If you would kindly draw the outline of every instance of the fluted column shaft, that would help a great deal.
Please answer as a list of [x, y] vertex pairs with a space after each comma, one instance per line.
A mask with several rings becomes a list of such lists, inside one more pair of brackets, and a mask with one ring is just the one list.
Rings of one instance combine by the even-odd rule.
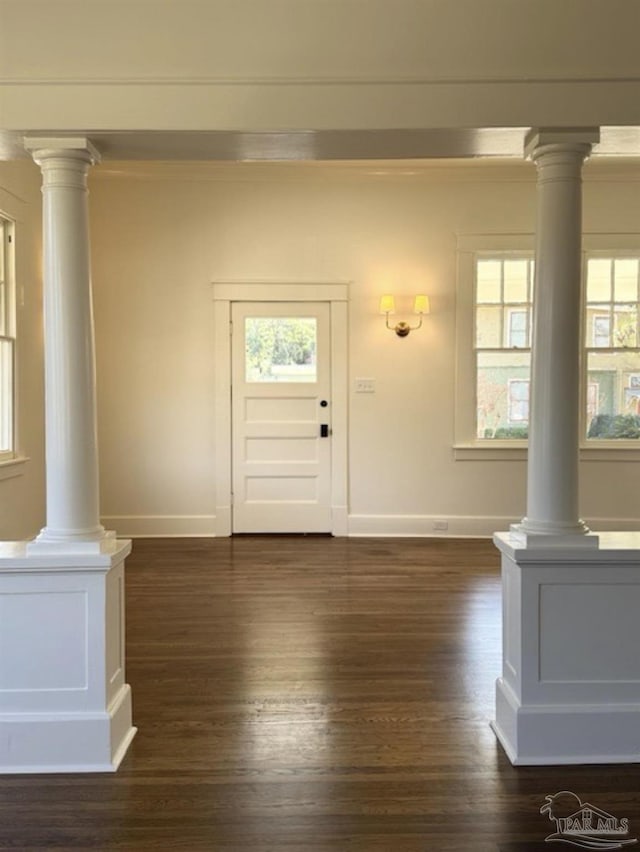
[[90, 270], [87, 191], [87, 177], [90, 166], [99, 158], [88, 140], [75, 140], [77, 147], [62, 147], [63, 140], [46, 140], [47, 146], [43, 147], [45, 140], [28, 140], [26, 144], [43, 175], [44, 313], [46, 451], [46, 525], [32, 546], [38, 548], [64, 548], [100, 541], [105, 533], [99, 519], [99, 504], [94, 336]]

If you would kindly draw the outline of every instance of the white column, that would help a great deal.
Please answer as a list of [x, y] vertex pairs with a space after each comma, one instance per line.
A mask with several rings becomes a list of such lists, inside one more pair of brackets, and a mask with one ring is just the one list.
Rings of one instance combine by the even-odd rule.
[[99, 156], [85, 138], [27, 139], [24, 144], [43, 171], [44, 256], [47, 524], [35, 542], [0, 542], [0, 773], [85, 772], [116, 771], [137, 731], [132, 723], [131, 690], [125, 679], [125, 601], [124, 564], [132, 543], [107, 534], [99, 523], [94, 350], [88, 231], [86, 173]]
[[589, 534], [578, 513], [581, 215], [581, 168], [598, 136], [596, 131], [536, 131], [530, 135], [527, 150], [538, 168], [538, 211], [527, 518], [509, 533], [495, 533], [494, 540], [502, 555], [503, 631], [502, 675], [496, 683], [495, 733], [512, 763], [538, 765], [640, 762], [640, 658], [636, 651], [637, 614], [640, 607], [640, 533]]
[[581, 239], [581, 168], [598, 136], [597, 130], [533, 131], [527, 139], [526, 152], [537, 166], [537, 225], [528, 464], [527, 514], [518, 529], [530, 539], [539, 536], [571, 537], [584, 536], [588, 529], [579, 517], [578, 495], [579, 435]]
[[43, 200], [45, 357], [46, 475], [47, 514], [46, 525], [29, 549], [38, 552], [68, 550], [99, 551], [105, 535], [99, 516], [94, 337], [90, 272], [87, 192], [87, 175], [90, 166], [99, 161], [99, 155], [86, 138], [25, 140], [25, 146], [43, 171]]

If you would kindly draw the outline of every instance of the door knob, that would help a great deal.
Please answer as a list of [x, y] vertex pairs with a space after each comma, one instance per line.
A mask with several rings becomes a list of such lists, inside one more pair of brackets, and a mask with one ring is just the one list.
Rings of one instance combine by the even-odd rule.
[[321, 424], [320, 429], [320, 437], [321, 437], [325, 438], [329, 436], [329, 425], [327, 424]]

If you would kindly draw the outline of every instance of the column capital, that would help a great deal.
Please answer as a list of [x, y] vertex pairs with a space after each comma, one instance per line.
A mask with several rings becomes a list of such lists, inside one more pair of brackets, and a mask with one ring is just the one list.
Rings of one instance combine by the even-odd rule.
[[100, 153], [89, 139], [83, 136], [65, 137], [24, 137], [24, 147], [39, 165], [49, 159], [66, 158], [70, 160], [81, 160], [93, 166], [101, 161]]
[[541, 154], [548, 152], [564, 152], [569, 153], [574, 152], [584, 159], [588, 156], [594, 145], [600, 141], [600, 128], [532, 128], [525, 137], [524, 150], [524, 158], [535, 160]]

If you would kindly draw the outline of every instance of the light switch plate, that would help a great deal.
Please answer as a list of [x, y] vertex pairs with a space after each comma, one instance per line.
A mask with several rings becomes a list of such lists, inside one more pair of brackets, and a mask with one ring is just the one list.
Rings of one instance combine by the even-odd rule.
[[375, 379], [371, 378], [355, 378], [355, 393], [375, 393]]

